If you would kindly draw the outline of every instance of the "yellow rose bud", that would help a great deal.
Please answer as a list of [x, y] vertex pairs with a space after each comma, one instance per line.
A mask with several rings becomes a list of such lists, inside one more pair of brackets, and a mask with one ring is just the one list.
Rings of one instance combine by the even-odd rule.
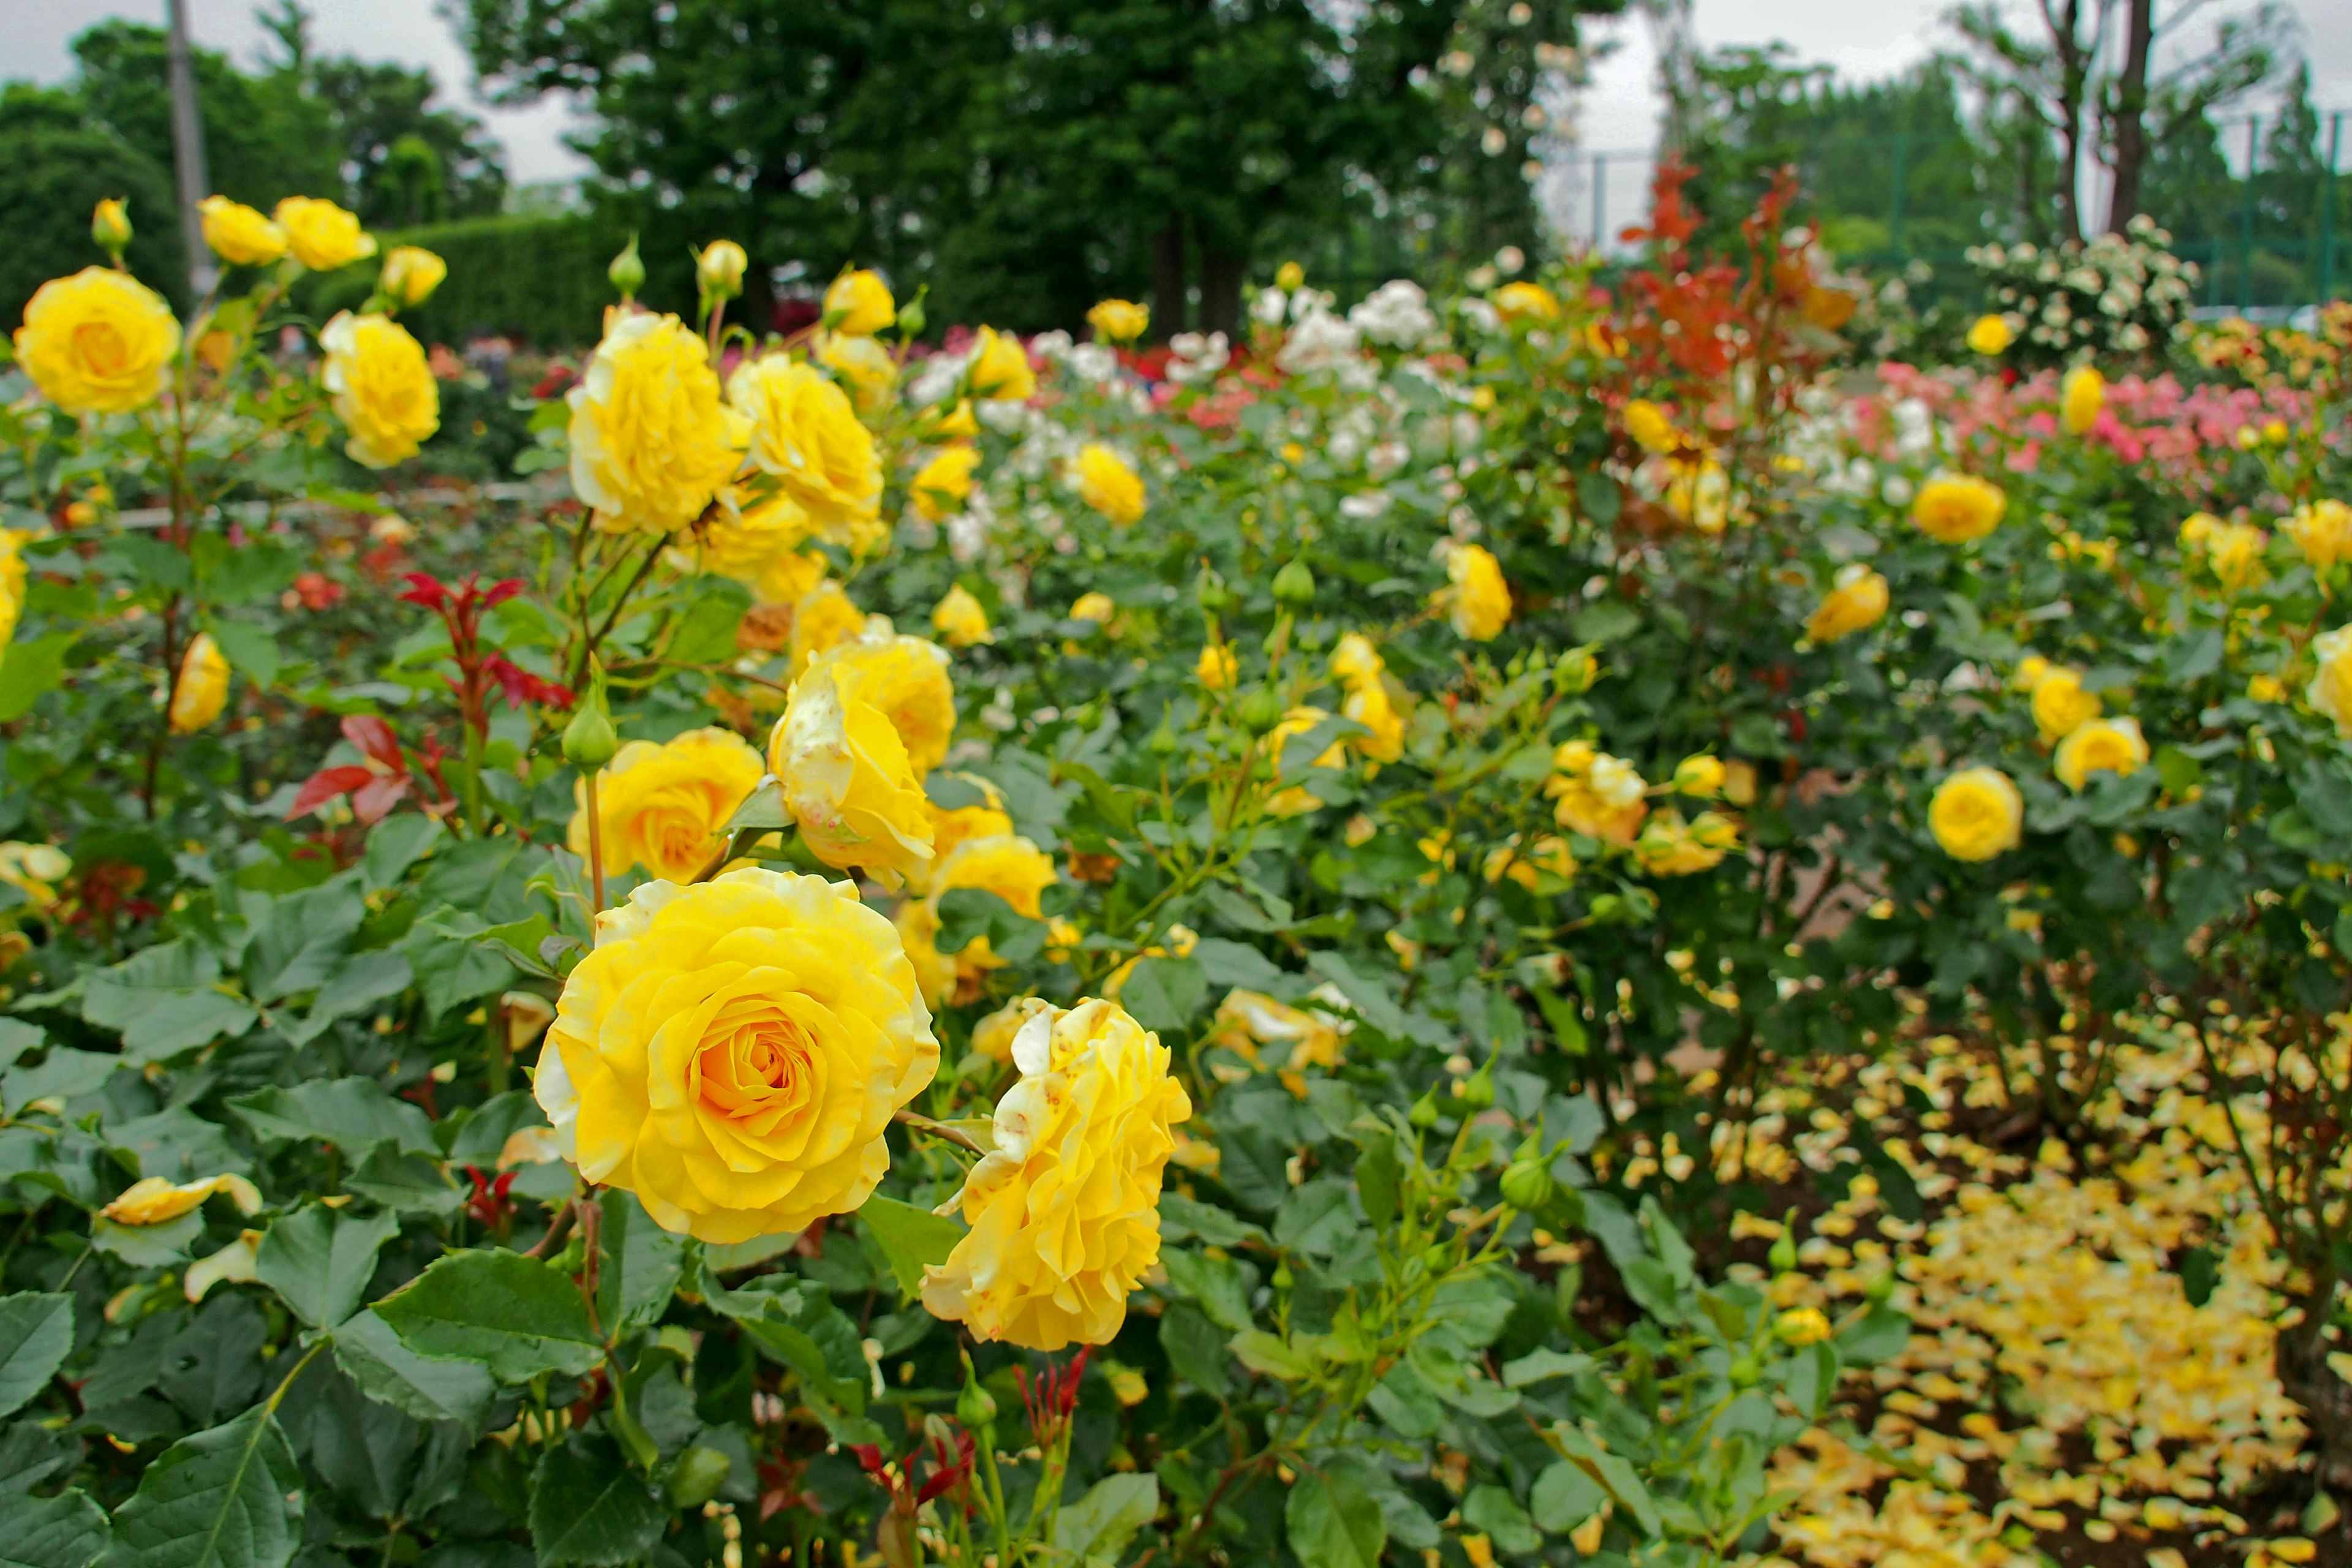
[[1808, 621], [1807, 635], [1816, 644], [1830, 644], [1874, 625], [1885, 616], [1890, 602], [1889, 585], [1885, 576], [1862, 563], [1852, 563], [1840, 569], [1834, 585]]
[[2103, 705], [2099, 696], [2083, 689], [2080, 672], [2065, 667], [2048, 667], [2032, 687], [2031, 707], [2043, 742], [2057, 742], [2101, 712]]
[[2006, 774], [1987, 766], [1957, 771], [1938, 784], [1929, 803], [1928, 826], [1940, 848], [1955, 858], [1974, 863], [1990, 859], [2021, 842], [2022, 805], [2021, 796]]
[[204, 240], [222, 259], [235, 265], [266, 265], [278, 261], [288, 253], [289, 234], [282, 225], [255, 209], [215, 194], [199, 204]]
[[1306, 274], [1303, 266], [1294, 259], [1280, 264], [1275, 276], [1275, 286], [1286, 293], [1294, 291], [1304, 285]]
[[1625, 429], [1642, 447], [1653, 453], [1664, 454], [1677, 451], [1687, 444], [1671, 418], [1660, 405], [1649, 400], [1637, 398], [1630, 401], [1623, 410]]
[[889, 289], [876, 272], [869, 270], [849, 270], [838, 275], [827, 288], [823, 302], [824, 330], [852, 336], [870, 336], [890, 327], [896, 320], [895, 301]]
[[1986, 536], [1999, 524], [2006, 507], [2006, 495], [1999, 487], [1975, 476], [1943, 474], [1923, 484], [1914, 500], [1912, 510], [1915, 522], [1927, 536], [1946, 543], [1962, 543]]
[[424, 304], [446, 278], [446, 262], [434, 252], [414, 246], [398, 246], [386, 254], [377, 289], [388, 300], [400, 306], [412, 308]]
[[[1331, 717], [1327, 710], [1312, 706], [1300, 706], [1290, 709], [1267, 734], [1264, 754], [1274, 771], [1282, 771], [1289, 740], [1310, 731]], [[1267, 802], [1267, 809], [1278, 816], [1297, 816], [1320, 809], [1325, 803], [1301, 784], [1278, 791]], [[1337, 769], [1345, 766], [1345, 742], [1335, 742], [1309, 763], [1315, 768]]]
[[1140, 338], [1150, 326], [1149, 306], [1119, 299], [1105, 299], [1087, 311], [1087, 320], [1094, 329], [1097, 342], [1114, 343], [1129, 343]]
[[2315, 676], [2306, 689], [2305, 700], [2314, 710], [2336, 722], [2339, 736], [2352, 740], [2352, 626], [2342, 626], [2322, 634], [2313, 639], [2309, 649], [2316, 666]]
[[932, 626], [949, 647], [960, 648], [994, 641], [992, 632], [981, 602], [961, 584], [956, 584], [935, 606], [931, 618]]
[[163, 388], [181, 342], [180, 325], [163, 299], [124, 272], [93, 266], [71, 276], [45, 282], [27, 303], [13, 341], [17, 361], [45, 396], [68, 413], [130, 413], [152, 403]]
[[923, 467], [911, 480], [910, 490], [917, 511], [925, 518], [936, 522], [960, 509], [973, 489], [974, 476], [982, 457], [974, 447], [959, 444], [941, 448]]
[[1561, 308], [1556, 296], [1542, 285], [1523, 281], [1517, 281], [1502, 286], [1493, 297], [1493, 304], [1503, 321], [1516, 324], [1553, 322], [1559, 319]]
[[[619, 747], [598, 778], [598, 810], [604, 875], [614, 878], [638, 865], [651, 877], [677, 882], [692, 880], [725, 844], [719, 830], [758, 784], [765, 769], [760, 752], [730, 731], [709, 727], [685, 732], [664, 743], [631, 740]], [[573, 853], [586, 857], [591, 847], [585, 779], [575, 781], [575, 812], [566, 842]]]
[[650, 881], [598, 919], [597, 944], [568, 977], [539, 1060], [533, 1089], [564, 1153], [586, 1180], [631, 1191], [662, 1226], [719, 1246], [797, 1230], [863, 1205], [890, 1164], [885, 1134], [892, 1117], [935, 1076], [939, 1048], [895, 931], [845, 883], [743, 867], [693, 887]]
[[230, 678], [229, 666], [209, 633], [199, 633], [185, 650], [169, 703], [169, 727], [173, 733], [187, 734], [204, 729], [216, 719], [226, 705]]
[[2314, 570], [2324, 570], [2352, 558], [2352, 508], [2331, 498], [2298, 509], [2285, 523], [2285, 530]]
[[860, 637], [866, 627], [866, 617], [837, 584], [824, 579], [804, 592], [795, 605], [789, 647], [790, 668], [795, 673], [806, 668], [811, 660], [831, 648]]
[[575, 494], [594, 510], [599, 527], [667, 533], [684, 529], [699, 516], [737, 468], [746, 435], [743, 419], [720, 404], [719, 388], [703, 338], [672, 316], [639, 312], [617, 318], [592, 357], [579, 384], [569, 392], [571, 473]]
[[992, 951], [985, 937], [976, 937], [958, 952], [941, 953], [934, 944], [941, 926], [940, 898], [950, 889], [968, 889], [993, 893], [1029, 919], [1042, 920], [1041, 894], [1058, 880], [1054, 860], [1026, 837], [1007, 834], [968, 839], [936, 861], [925, 899], [902, 904], [896, 922], [924, 996], [936, 1004], [946, 999], [961, 983], [977, 986], [988, 972], [1006, 962]]
[[1238, 658], [1232, 647], [1220, 641], [1203, 645], [1195, 665], [1196, 679], [1212, 692], [1231, 689], [1237, 677]]
[[350, 435], [345, 451], [363, 466], [381, 469], [413, 457], [438, 427], [438, 391], [424, 349], [405, 329], [382, 314], [357, 316], [344, 310], [332, 319], [319, 336], [325, 355], [320, 378]]
[[2092, 719], [2077, 726], [2060, 742], [2053, 761], [2053, 772], [2062, 783], [2077, 792], [2086, 787], [2094, 773], [2111, 772], [2121, 777], [2136, 772], [2149, 761], [2149, 749], [2135, 719], [2128, 718]]
[[849, 388], [857, 405], [870, 412], [888, 406], [898, 381], [898, 364], [889, 350], [872, 337], [833, 331], [823, 334], [818, 342], [815, 361], [835, 373], [836, 377]]
[[[931, 821], [920, 781], [929, 766], [919, 767], [909, 753], [920, 745], [933, 766], [945, 751], [945, 736], [933, 713], [912, 735], [902, 735], [887, 703], [908, 707], [909, 659], [892, 648], [883, 659], [860, 659], [854, 641], [819, 656], [795, 681], [771, 742], [770, 768], [777, 774], [805, 843], [820, 860], [837, 868], [864, 868], [889, 884], [927, 874], [932, 862]], [[947, 724], [953, 723], [950, 693]]]
[[2006, 317], [1996, 314], [1980, 316], [1971, 326], [1966, 335], [1967, 346], [1975, 353], [1989, 356], [1996, 356], [2003, 353], [2013, 341], [2013, 331]]
[[2249, 678], [2245, 693], [2250, 700], [2275, 703], [2285, 700], [2285, 685], [2277, 676], [2267, 673], [2258, 673]]
[[1386, 685], [1376, 676], [1351, 687], [1342, 704], [1342, 716], [1365, 726], [1371, 733], [1353, 738], [1349, 742], [1365, 758], [1375, 763], [1395, 762], [1402, 757], [1405, 727], [1403, 716], [1397, 710]]
[[2262, 433], [2265, 443], [2274, 446], [2284, 445], [2290, 438], [2290, 427], [2284, 420], [2273, 418], [2265, 422], [2262, 427]]
[[1114, 526], [1128, 527], [1142, 518], [1147, 505], [1145, 488], [1134, 468], [1113, 449], [1097, 442], [1083, 446], [1076, 463], [1078, 489], [1083, 501], [1105, 516]]
[[1433, 603], [1446, 611], [1456, 635], [1469, 641], [1490, 641], [1507, 625], [1512, 614], [1511, 595], [1496, 557], [1481, 545], [1451, 543], [1444, 558], [1450, 585], [1433, 595]]
[[984, 400], [1024, 402], [1035, 394], [1035, 381], [1026, 349], [1018, 337], [996, 332], [992, 328], [982, 326], [975, 338], [968, 363], [967, 382], [973, 395]]
[[923, 1304], [936, 1318], [963, 1322], [975, 1337], [1045, 1352], [1110, 1342], [1124, 1321], [1128, 1297], [1159, 1258], [1158, 1205], [1164, 1166], [1175, 1147], [1175, 1129], [1192, 1110], [1183, 1089], [1169, 1073], [1170, 1051], [1112, 1002], [1090, 998], [1066, 1013], [1048, 1006], [1033, 1014], [1016, 1033], [1010, 1051], [1023, 1077], [996, 1107], [992, 1151], [973, 1166], [956, 1202], [971, 1229], [943, 1264], [926, 1268]]
[[1720, 759], [1710, 753], [1699, 753], [1684, 759], [1677, 766], [1673, 776], [1672, 786], [1675, 793], [1696, 799], [1715, 799], [1723, 790], [1727, 775], [1727, 768]]
[[1832, 1337], [1832, 1329], [1828, 1318], [1818, 1309], [1807, 1307], [1781, 1312], [1774, 1321], [1774, 1333], [1781, 1342], [1793, 1347], [1802, 1347], [1821, 1342]]
[[2084, 365], [2069, 372], [2063, 380], [2062, 391], [2062, 424], [2070, 434], [2081, 435], [2089, 432], [2096, 422], [2105, 404], [2105, 385], [2104, 378], [2095, 367]]
[[93, 214], [91, 230], [92, 240], [101, 250], [119, 259], [134, 235], [128, 213], [126, 200], [120, 198], [103, 198], [97, 203]]
[[100, 1211], [103, 1217], [121, 1225], [143, 1227], [167, 1223], [191, 1212], [217, 1193], [229, 1194], [241, 1213], [249, 1215], [263, 1207], [262, 1196], [252, 1182], [239, 1174], [226, 1173], [177, 1185], [165, 1177], [151, 1176], [135, 1183]]
[[878, 511], [884, 477], [876, 444], [841, 387], [812, 367], [780, 353], [745, 361], [728, 381], [728, 403], [748, 422], [750, 462], [776, 479], [782, 493], [802, 508], [824, 541], [860, 554], [881, 543], [884, 531]]
[[740, 245], [722, 239], [712, 242], [696, 256], [698, 289], [706, 300], [723, 300], [740, 296], [749, 258]]
[[1069, 614], [1069, 619], [1087, 621], [1099, 626], [1107, 625], [1117, 616], [1118, 605], [1108, 595], [1097, 591], [1089, 591], [1073, 603]]
[[335, 269], [377, 253], [377, 241], [362, 230], [357, 216], [327, 200], [289, 195], [278, 204], [273, 216], [284, 232], [289, 251], [303, 267], [318, 272]]
[[1385, 663], [1370, 639], [1362, 634], [1350, 632], [1340, 638], [1328, 660], [1328, 668], [1332, 678], [1352, 689], [1370, 682], [1376, 683], [1385, 669]]

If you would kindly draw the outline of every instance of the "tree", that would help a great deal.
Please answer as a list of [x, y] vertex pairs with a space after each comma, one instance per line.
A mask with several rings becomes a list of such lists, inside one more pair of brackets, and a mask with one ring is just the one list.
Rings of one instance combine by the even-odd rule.
[[0, 331], [14, 331], [25, 303], [42, 282], [103, 261], [89, 237], [89, 216], [97, 201], [108, 196], [128, 198], [135, 234], [126, 259], [142, 278], [184, 308], [187, 271], [170, 170], [119, 138], [84, 126], [79, 101], [68, 92], [18, 83], [0, 91], [0, 230], [9, 240], [0, 250]]

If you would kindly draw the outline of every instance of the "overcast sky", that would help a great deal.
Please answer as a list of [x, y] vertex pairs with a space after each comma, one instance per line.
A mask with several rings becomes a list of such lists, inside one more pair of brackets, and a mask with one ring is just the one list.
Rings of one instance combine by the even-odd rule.
[[[510, 174], [524, 182], [563, 178], [582, 172], [583, 163], [561, 143], [570, 110], [556, 101], [519, 110], [489, 108], [474, 93], [465, 56], [430, 0], [311, 0], [320, 50], [430, 67], [446, 96], [480, 112], [509, 150]], [[1949, 0], [1697, 0], [1698, 31], [1705, 45], [1788, 41], [1803, 59], [1827, 62], [1850, 79], [1883, 78], [1927, 54], [1947, 37], [1938, 22]], [[69, 40], [87, 26], [112, 15], [161, 23], [164, 0], [0, 0], [0, 75], [56, 82], [70, 74]], [[1597, 150], [1645, 147], [1654, 137], [1654, 60], [1643, 24], [1630, 19], [1597, 25], [1595, 32], [1622, 46], [1601, 63], [1585, 103], [1583, 142]], [[2352, 110], [2352, 0], [2291, 0], [2315, 73], [2315, 95], [2321, 106]], [[249, 65], [264, 58], [271, 41], [256, 21], [254, 0], [188, 0], [195, 37]], [[2221, 0], [2207, 15], [2241, 7], [2245, 0]], [[2201, 20], [2189, 28], [2200, 39], [2210, 33]]]

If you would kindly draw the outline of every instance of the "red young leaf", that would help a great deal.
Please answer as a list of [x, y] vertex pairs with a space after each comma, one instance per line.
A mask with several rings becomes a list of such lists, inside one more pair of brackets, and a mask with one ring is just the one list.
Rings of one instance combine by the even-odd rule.
[[312, 811], [332, 799], [370, 784], [377, 776], [368, 768], [354, 763], [322, 769], [304, 783], [286, 815], [289, 821]]

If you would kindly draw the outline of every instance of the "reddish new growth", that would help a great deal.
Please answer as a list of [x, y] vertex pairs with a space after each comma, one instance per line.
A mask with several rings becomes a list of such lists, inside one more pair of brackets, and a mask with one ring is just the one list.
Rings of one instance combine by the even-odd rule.
[[908, 1512], [957, 1488], [970, 1477], [975, 1454], [974, 1439], [968, 1432], [957, 1432], [953, 1447], [942, 1439], [934, 1436], [928, 1446], [929, 1473], [918, 1486], [912, 1479], [912, 1460], [928, 1451], [920, 1447], [905, 1466], [887, 1459], [876, 1445], [851, 1445], [850, 1449], [871, 1478], [891, 1493], [894, 1506]]
[[489, 1231], [503, 1236], [512, 1215], [510, 1190], [518, 1173], [509, 1170], [492, 1177], [487, 1176], [478, 1166], [468, 1163], [464, 1168], [472, 1190], [466, 1205], [468, 1216]]
[[1059, 1367], [1048, 1367], [1033, 1380], [1024, 1369], [1017, 1372], [1025, 1409], [1031, 1427], [1041, 1446], [1050, 1446], [1051, 1438], [1072, 1416], [1092, 1346], [1083, 1346], [1070, 1361]]
[[574, 699], [570, 689], [523, 670], [498, 651], [485, 653], [480, 647], [480, 619], [485, 613], [522, 592], [522, 580], [509, 577], [482, 590], [477, 575], [469, 574], [455, 589], [425, 573], [406, 574], [411, 587], [398, 597], [433, 610], [443, 619], [450, 636], [452, 658], [460, 673], [447, 681], [457, 698], [462, 720], [469, 732], [478, 737], [487, 735], [488, 694], [494, 686], [515, 709], [532, 702], [568, 710]]

